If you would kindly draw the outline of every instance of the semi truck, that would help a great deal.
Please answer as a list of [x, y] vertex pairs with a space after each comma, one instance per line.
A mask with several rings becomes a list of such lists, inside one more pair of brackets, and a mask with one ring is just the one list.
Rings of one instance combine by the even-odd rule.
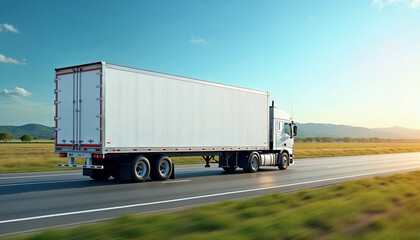
[[[207, 168], [211, 162], [216, 162], [225, 172], [233, 172], [238, 168], [242, 168], [244, 172], [253, 173], [258, 171], [261, 166], [273, 166], [283, 170], [294, 163], [293, 139], [297, 132], [297, 127], [288, 113], [279, 109], [272, 100], [271, 104], [268, 92], [239, 87], [112, 64], [103, 61], [55, 69], [55, 153], [61, 157], [68, 158], [68, 162], [56, 164], [60, 167], [82, 168], [84, 175], [96, 180], [107, 180], [111, 177], [122, 181], [143, 182], [147, 180], [166, 180], [174, 177], [174, 165], [170, 157], [202, 156]], [[84, 164], [76, 164], [75, 159], [83, 159]]]

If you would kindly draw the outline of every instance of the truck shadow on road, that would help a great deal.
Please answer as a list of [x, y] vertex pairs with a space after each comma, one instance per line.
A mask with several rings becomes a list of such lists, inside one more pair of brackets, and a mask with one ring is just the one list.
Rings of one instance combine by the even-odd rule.
[[[46, 181], [34, 181], [28, 182], [8, 183], [0, 184], [0, 196], [36, 192], [73, 189], [94, 188], [108, 187], [112, 190], [120, 185], [126, 187], [131, 187], [135, 186], [145, 190], [150, 188], [163, 187], [160, 183], [162, 181], [153, 181], [150, 179], [145, 183], [135, 183], [120, 181], [111, 178], [107, 181], [96, 181], [92, 180], [88, 177], [81, 177], [83, 178], [71, 179], [57, 179]], [[175, 172], [175, 180], [179, 180], [204, 177], [218, 176], [241, 175], [245, 177], [248, 175], [255, 175], [251, 173], [245, 173], [241, 170], [238, 170], [232, 173], [223, 171], [223, 170], [216, 168], [206, 169], [202, 171], [193, 170], [189, 171], [183, 171]], [[259, 173], [278, 171], [280, 170], [274, 169], [261, 169], [256, 175]]]

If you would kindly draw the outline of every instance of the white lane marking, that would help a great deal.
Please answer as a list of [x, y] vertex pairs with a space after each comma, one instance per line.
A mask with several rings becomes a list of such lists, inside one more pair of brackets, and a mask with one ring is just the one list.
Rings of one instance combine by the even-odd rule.
[[32, 185], [43, 184], [60, 183], [72, 182], [83, 181], [88, 181], [85, 179], [76, 179], [72, 180], [66, 180], [48, 181], [37, 182], [29, 183], [23, 183], [5, 184], [0, 184], [0, 187], [20, 186], [25, 185]]
[[22, 176], [6, 177], [0, 177], [0, 180], [11, 179], [28, 178], [46, 177], [55, 176], [66, 176], [75, 175], [79, 175], [81, 174], [79, 171], [78, 173], [64, 174], [58, 174], [42, 175], [38, 175]]
[[190, 179], [186, 179], [184, 180], [176, 180], [161, 182], [161, 183], [165, 184], [172, 183], [187, 182], [192, 181]]
[[[200, 169], [198, 168], [203, 169], [210, 169], [203, 166], [205, 165], [199, 166], [183, 167], [177, 167], [177, 165], [175, 165], [175, 169], [179, 170], [183, 170], [196, 169]], [[212, 167], [216, 167], [218, 166], [214, 166]]]
[[10, 223], [41, 219], [57, 217], [73, 215], [81, 214], [114, 210], [145, 206], [155, 205], [162, 204], [185, 201], [192, 200], [207, 198], [229, 195], [243, 193], [260, 191], [294, 186], [301, 185], [323, 182], [359, 177], [371, 175], [387, 173], [407, 170], [420, 169], [420, 165], [416, 167], [404, 168], [385, 171], [367, 173], [340, 177], [323, 179], [290, 184], [278, 185], [269, 187], [257, 188], [225, 192], [196, 196], [174, 199], [163, 200], [159, 201], [126, 205], [93, 209], [68, 212], [53, 214], [43, 215], [30, 217], [2, 220], [1, 219], [0, 224]]

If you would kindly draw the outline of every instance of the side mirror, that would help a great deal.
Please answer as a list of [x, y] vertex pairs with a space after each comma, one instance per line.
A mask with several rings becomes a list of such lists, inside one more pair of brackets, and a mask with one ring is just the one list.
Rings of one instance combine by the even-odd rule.
[[293, 127], [293, 136], [296, 136], [297, 134], [297, 127], [295, 124]]

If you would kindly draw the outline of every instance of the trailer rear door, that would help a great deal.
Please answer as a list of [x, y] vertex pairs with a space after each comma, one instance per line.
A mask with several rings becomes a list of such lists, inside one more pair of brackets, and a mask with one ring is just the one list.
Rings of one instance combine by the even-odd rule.
[[56, 143], [57, 146], [71, 146], [72, 150], [81, 150], [82, 147], [101, 147], [101, 129], [102, 125], [101, 120], [102, 90], [102, 70], [100, 66], [96, 65], [94, 66], [85, 66], [62, 70], [57, 70], [56, 77]]

